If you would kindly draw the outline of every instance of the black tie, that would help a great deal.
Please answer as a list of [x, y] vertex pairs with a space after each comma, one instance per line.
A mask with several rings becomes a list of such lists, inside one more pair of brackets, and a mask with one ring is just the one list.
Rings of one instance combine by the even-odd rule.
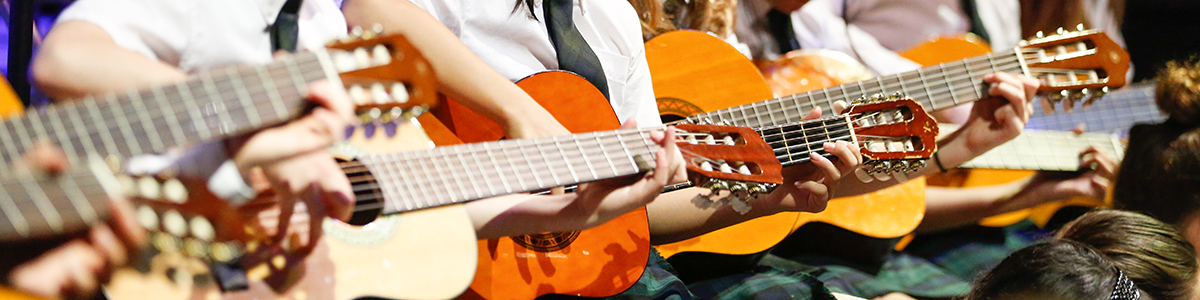
[[778, 46], [780, 54], [785, 54], [792, 50], [800, 48], [793, 29], [790, 16], [786, 13], [784, 13], [775, 9], [771, 9], [767, 14], [768, 27]]
[[546, 25], [550, 39], [555, 48], [560, 69], [576, 73], [590, 82], [603, 93], [604, 97], [609, 98], [609, 91], [606, 79], [600, 62], [597, 56], [573, 24], [573, 0], [544, 0], [544, 13], [546, 20]]
[[274, 23], [268, 27], [273, 52], [281, 50], [289, 52], [295, 52], [297, 47], [298, 25], [298, 11], [303, 0], [287, 0], [284, 4]]

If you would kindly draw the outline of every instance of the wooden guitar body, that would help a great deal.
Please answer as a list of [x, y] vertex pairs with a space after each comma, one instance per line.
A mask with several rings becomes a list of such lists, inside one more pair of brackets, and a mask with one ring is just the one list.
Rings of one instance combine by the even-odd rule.
[[[562, 294], [595, 297], [611, 296], [627, 289], [641, 277], [649, 254], [649, 226], [644, 208], [623, 215], [594, 228], [578, 232], [556, 233], [518, 237], [508, 237], [478, 241], [478, 267], [470, 290], [461, 297], [467, 299], [531, 299], [544, 294]], [[574, 74], [558, 71], [536, 73], [516, 83], [553, 115], [563, 126], [575, 133], [617, 129], [621, 125], [608, 101], [591, 84]], [[457, 103], [448, 100], [433, 111], [445, 124], [467, 143], [497, 140], [503, 137], [503, 130], [495, 123]]]

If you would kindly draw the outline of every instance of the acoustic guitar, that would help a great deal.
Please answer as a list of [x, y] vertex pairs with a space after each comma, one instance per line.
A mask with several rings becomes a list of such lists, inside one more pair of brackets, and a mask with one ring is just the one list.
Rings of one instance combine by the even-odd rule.
[[[644, 209], [640, 209], [594, 228], [578, 232], [558, 233], [480, 241], [480, 265], [471, 289], [461, 298], [509, 299], [527, 299], [550, 293], [599, 297], [612, 295], [625, 290], [642, 275], [649, 249], [648, 226]], [[861, 101], [857, 107], [863, 115], [880, 114], [889, 115], [888, 119], [859, 127], [860, 115], [843, 116], [784, 125], [760, 127], [753, 129], [772, 147], [774, 162], [786, 166], [808, 161], [807, 153], [815, 152], [828, 156], [817, 143], [830, 140], [858, 140], [863, 147], [871, 148], [864, 155], [878, 162], [896, 162], [895, 167], [878, 172], [900, 172], [902, 168], [928, 157], [935, 147], [926, 129], [934, 128], [932, 121], [914, 101], [881, 98]], [[576, 131], [592, 130], [571, 116], [578, 111], [601, 111], [610, 127], [617, 127], [616, 118], [604, 97], [587, 82], [572, 74], [561, 72], [546, 72], [518, 81], [519, 85], [569, 129]], [[726, 180], [693, 179], [691, 183], [714, 190], [729, 190], [742, 197], [769, 192], [770, 186], [745, 184]], [[451, 102], [445, 119], [463, 136], [489, 130], [467, 130], [476, 124], [489, 122], [478, 116]], [[743, 168], [718, 161], [699, 161], [689, 158], [689, 170], [738, 170]], [[676, 128], [685, 129], [683, 152], [691, 152], [687, 145], [730, 144], [735, 140], [712, 140], [688, 136], [691, 124], [682, 124]], [[743, 199], [718, 200], [722, 203], [744, 203]], [[494, 133], [502, 132], [493, 124], [488, 124]], [[904, 147], [880, 148], [885, 145], [908, 145]], [[720, 178], [710, 175], [705, 178]]]
[[[120, 195], [133, 196], [139, 220], [157, 234], [151, 236], [150, 244], [162, 249], [172, 249], [215, 262], [229, 263], [235, 260], [251, 264], [266, 257], [240, 256], [237, 249], [245, 242], [261, 237], [241, 230], [242, 225], [225, 202], [195, 203], [186, 201], [187, 188], [182, 181], [169, 178], [132, 178], [128, 176], [113, 176], [113, 170], [119, 170], [121, 158], [139, 154], [161, 152], [167, 148], [228, 137], [284, 122], [305, 113], [310, 104], [303, 98], [308, 82], [324, 78], [334, 84], [345, 84], [352, 92], [365, 86], [380, 91], [354, 104], [366, 116], [388, 110], [396, 113], [432, 104], [434, 82], [428, 65], [401, 36], [341, 43], [324, 50], [298, 54], [267, 65], [233, 67], [195, 75], [185, 81], [171, 85], [112, 93], [48, 107], [43, 111], [32, 111], [0, 122], [0, 137], [6, 146], [0, 153], [6, 166], [20, 157], [21, 151], [44, 139], [62, 147], [68, 159], [77, 166], [67, 173], [38, 179], [13, 175], [0, 198], [0, 212], [6, 216], [0, 224], [0, 243], [49, 238], [84, 230], [107, 216], [108, 199]], [[276, 242], [263, 244], [261, 253], [280, 255], [288, 252]]]
[[[1050, 93], [1051, 99], [1093, 100], [1104, 92], [1103, 87], [1124, 85], [1128, 56], [1122, 49], [1097, 30], [1070, 32], [1026, 41], [1012, 50], [970, 58], [908, 72], [840, 85], [772, 99], [769, 87], [755, 81], [757, 74], [751, 63], [725, 43], [698, 32], [678, 31], [664, 34], [646, 43], [647, 57], [654, 79], [660, 110], [667, 117], [682, 118], [681, 122], [722, 121], [736, 125], [753, 126], [796, 121], [815, 106], [830, 112], [836, 100], [850, 101], [873, 95], [898, 93], [916, 97], [925, 109], [934, 111], [981, 99], [984, 95], [983, 76], [995, 72], [1021, 73], [1043, 81], [1041, 92]], [[788, 235], [798, 218], [795, 214], [778, 214], [745, 222], [751, 230], [739, 231], [740, 226], [733, 226], [690, 240], [657, 247], [665, 255], [688, 251], [734, 254], [749, 254], [764, 251]]]

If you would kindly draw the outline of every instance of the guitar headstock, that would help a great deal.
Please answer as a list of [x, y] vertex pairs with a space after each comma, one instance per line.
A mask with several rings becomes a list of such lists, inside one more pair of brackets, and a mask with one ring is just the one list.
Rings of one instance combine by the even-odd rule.
[[926, 112], [920, 104], [911, 99], [898, 94], [887, 96], [877, 94], [869, 98], [861, 98], [846, 110], [845, 114], [849, 116], [855, 137], [864, 161], [864, 167], [860, 168], [866, 174], [860, 174], [860, 179], [868, 180], [861, 175], [870, 175], [884, 181], [889, 174], [901, 177], [926, 165], [926, 159], [932, 156], [937, 149], [936, 139], [939, 131], [937, 122]]
[[436, 79], [431, 66], [418, 50], [401, 35], [380, 35], [382, 27], [376, 26], [372, 30], [366, 31], [358, 27], [352, 30], [350, 38], [332, 43], [326, 49], [351, 99], [358, 108], [359, 115], [364, 123], [384, 123], [422, 113], [437, 102]]
[[162, 277], [178, 286], [202, 286], [214, 284], [223, 291], [239, 291], [248, 288], [250, 281], [265, 280], [272, 288], [283, 289], [289, 285], [287, 278], [306, 250], [292, 243], [298, 242], [274, 232], [285, 230], [289, 233], [308, 234], [308, 241], [315, 241], [318, 236], [322, 217], [320, 211], [307, 205], [276, 205], [270, 191], [259, 192], [259, 197], [235, 208], [207, 190], [207, 181], [182, 179], [162, 174], [131, 175], [119, 174], [116, 179], [133, 207], [135, 220], [148, 232], [148, 245], [140, 259], [131, 263], [132, 267], [146, 276]]
[[[1126, 76], [1129, 66], [1129, 56], [1124, 49], [1114, 42], [1104, 33], [1098, 30], [1084, 30], [1080, 24], [1076, 31], [1069, 31], [1059, 28], [1056, 34], [1047, 36], [1040, 32], [1034, 38], [1021, 42], [1017, 48], [1025, 64], [1024, 68], [1027, 74], [1040, 80], [1042, 84], [1038, 91], [1054, 103], [1065, 101], [1064, 109], [1069, 111], [1076, 102], [1083, 100], [1085, 106], [1107, 93], [1109, 88], [1117, 88], [1125, 85], [1127, 81]], [[1054, 109], [1047, 103], [1046, 111], [1050, 112]]]
[[690, 180], [694, 185], [711, 189], [714, 195], [722, 191], [731, 192], [731, 196], [742, 201], [737, 203], [745, 204], [744, 200], [752, 199], [758, 195], [771, 192], [777, 185], [782, 183], [781, 164], [777, 158], [774, 151], [757, 132], [750, 128], [712, 125], [686, 124], [678, 124], [677, 128], [676, 142], [686, 162]]

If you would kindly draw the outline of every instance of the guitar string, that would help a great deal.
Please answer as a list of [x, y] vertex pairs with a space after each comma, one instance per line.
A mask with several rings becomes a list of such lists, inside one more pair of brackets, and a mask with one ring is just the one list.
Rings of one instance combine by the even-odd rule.
[[[197, 82], [203, 83], [203, 79], [194, 78], [190, 80], [174, 85], [163, 86], [135, 91], [127, 91], [123, 94], [138, 94], [140, 99], [139, 103], [123, 103], [133, 101], [131, 95], [124, 98], [118, 98], [119, 93], [110, 93], [102, 95], [85, 97], [78, 101], [51, 106], [44, 112], [29, 111], [33, 114], [37, 114], [36, 118], [49, 120], [49, 117], [58, 117], [61, 121], [63, 112], [71, 114], [79, 115], [79, 120], [88, 119], [81, 111], [89, 103], [99, 109], [95, 112], [102, 118], [110, 121], [103, 123], [106, 127], [84, 125], [82, 130], [74, 123], [62, 123], [65, 132], [54, 134], [47, 133], [46, 136], [40, 136], [35, 133], [31, 133], [27, 126], [20, 125], [28, 129], [14, 134], [19, 137], [25, 137], [31, 140], [36, 137], [75, 144], [75, 140], [85, 148], [95, 148], [99, 143], [84, 146], [81, 132], [86, 134], [92, 141], [102, 140], [95, 137], [103, 131], [111, 132], [113, 136], [118, 136], [130, 146], [138, 142], [138, 149], [142, 147], [140, 136], [147, 136], [146, 123], [156, 124], [153, 128], [162, 128], [160, 120], [166, 120], [171, 116], [176, 120], [185, 120], [187, 121], [167, 122], [167, 126], [176, 125], [184, 135], [194, 135], [199, 133], [200, 128], [194, 124], [196, 120], [189, 115], [194, 112], [171, 105], [169, 103], [180, 104], [179, 100], [163, 99], [159, 101], [145, 101], [152, 98], [140, 96], [149, 92], [153, 93], [154, 89], [167, 89], [190, 85]], [[243, 72], [241, 77], [227, 76], [210, 77], [209, 82], [214, 86], [229, 86], [229, 88], [215, 89], [217, 93], [208, 93], [206, 87], [202, 93], [207, 93], [201, 97], [187, 97], [163, 93], [164, 97], [157, 98], [193, 98], [192, 106], [200, 107], [200, 103], [195, 103], [195, 99], [213, 99], [232, 92], [235, 96], [218, 100], [205, 102], [225, 108], [224, 112], [232, 120], [236, 113], [241, 113], [244, 117], [249, 118], [248, 108], [252, 107], [257, 111], [273, 111], [274, 101], [252, 101], [253, 105], [244, 105], [240, 103], [245, 100], [237, 93], [244, 91], [253, 98], [272, 98], [263, 96], [269, 96], [272, 92], [280, 96], [280, 100], [286, 102], [303, 97], [290, 95], [290, 88], [294, 88], [298, 91], [299, 87], [291, 83], [281, 84], [276, 83], [277, 90], [266, 90], [261, 80], [255, 84], [247, 84], [248, 81], [242, 80], [244, 89], [232, 87], [234, 81], [240, 78], [250, 78], [257, 81], [257, 70], [253, 76]], [[309, 70], [298, 72], [288, 72], [288, 75], [300, 76], [307, 78], [324, 74], [323, 70], [310, 68], [312, 63], [320, 65], [316, 59], [303, 62], [295, 67]], [[135, 132], [132, 141], [122, 134], [121, 128], [126, 128]], [[5, 119], [5, 123], [20, 122], [25, 122], [29, 117]], [[232, 126], [242, 126], [247, 121], [240, 119], [232, 121]], [[118, 119], [117, 112], [126, 117], [114, 124], [109, 122], [113, 119]], [[174, 113], [170, 115], [161, 113], [165, 107]], [[67, 141], [60, 141], [63, 135], [67, 136]], [[273, 76], [273, 81], [279, 82], [278, 76]], [[16, 127], [5, 124], [6, 129]], [[287, 89], [277, 88], [287, 84]], [[208, 130], [218, 129], [208, 125]], [[279, 69], [267, 69], [268, 73]], [[285, 99], [284, 94], [288, 95], [292, 99]], [[160, 107], [160, 102], [169, 104]], [[282, 64], [274, 67], [287, 67]], [[114, 104], [117, 109], [110, 109]], [[94, 122], [95, 114], [91, 116]], [[140, 116], [150, 116], [144, 119]], [[132, 147], [123, 147], [127, 150]], [[213, 75], [212, 72], [205, 75]], [[264, 116], [260, 112], [259, 117]]]
[[[381, 193], [373, 193], [369, 195], [361, 197], [355, 197], [360, 202], [368, 202], [378, 200], [386, 200]], [[362, 210], [366, 210], [377, 209], [386, 204], [380, 204], [376, 206], [368, 205], [364, 205]], [[378, 186], [372, 186], [371, 188], [361, 189], [357, 189], [354, 191], [359, 192], [378, 190]], [[813, 150], [813, 152], [819, 151], [821, 150]]]
[[[909, 86], [926, 89], [926, 95], [933, 98], [929, 102], [936, 104], [937, 99], [948, 94], [952, 95], [962, 89], [975, 89], [975, 78], [980, 76], [971, 76], [973, 72], [968, 69], [961, 68], [940, 77], [951, 77], [950, 81], [941, 78], [930, 80], [919, 77], [912, 80], [901, 77], [897, 77], [900, 81], [894, 84], [884, 83], [878, 87], [874, 84], [869, 88], [861, 88], [859, 92], [850, 92], [846, 89], [847, 85], [857, 84], [862, 85], [863, 81], [792, 95], [746, 105], [702, 114], [695, 117], [697, 119], [712, 117], [721, 118], [720, 114], [735, 116], [739, 114], [744, 115], [741, 119], [751, 123], [751, 120], [774, 119], [774, 115], [781, 114], [787, 119], [787, 112], [792, 111], [802, 102], [815, 105], [818, 101], [813, 94], [822, 92], [826, 96], [824, 102], [832, 103], [834, 98], [845, 98], [845, 100], [853, 100], [853, 94], [869, 95], [875, 93], [883, 93], [890, 89], [896, 89], [895, 85], [899, 85], [901, 90]], [[1014, 58], [1010, 61], [1003, 61], [996, 63], [1001, 65], [988, 65], [992, 69], [1005, 69], [1020, 65], [1020, 61]], [[762, 113], [757, 112], [757, 106], [764, 106], [766, 111]], [[896, 77], [894, 76], [883, 76], [876, 80], [883, 83], [884, 77]], [[968, 80], [965, 86], [958, 83], [964, 79]], [[746, 113], [747, 110], [755, 110], [753, 114]], [[770, 106], [779, 106], [783, 109], [770, 108]], [[801, 101], [801, 97], [806, 97], [809, 101]], [[991, 73], [980, 71], [980, 74]], [[937, 109], [938, 105], [930, 105]], [[938, 93], [932, 93], [935, 89]], [[940, 87], [948, 86], [944, 89]], [[780, 105], [771, 105], [776, 103]]]

